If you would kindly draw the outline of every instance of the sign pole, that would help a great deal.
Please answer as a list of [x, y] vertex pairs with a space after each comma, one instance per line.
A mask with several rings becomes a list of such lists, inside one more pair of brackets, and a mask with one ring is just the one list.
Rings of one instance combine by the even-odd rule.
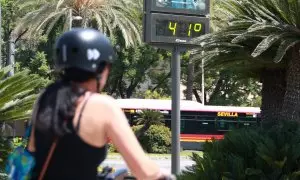
[[180, 68], [180, 53], [179, 48], [175, 46], [172, 53], [171, 74], [172, 72], [172, 108], [171, 121], [172, 141], [172, 167], [171, 165], [172, 174], [179, 174], [180, 170], [180, 73], [181, 75]]

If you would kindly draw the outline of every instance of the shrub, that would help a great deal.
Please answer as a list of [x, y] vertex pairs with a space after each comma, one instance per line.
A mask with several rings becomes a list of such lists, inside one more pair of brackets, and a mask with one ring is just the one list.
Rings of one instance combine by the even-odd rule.
[[23, 146], [25, 149], [27, 142], [27, 141], [22, 138], [15, 138], [11, 139], [3, 137], [0, 136], [0, 179], [1, 180], [1, 178], [5, 178], [3, 173], [5, 169], [6, 161], [8, 157], [8, 156], [12, 151], [15, 148], [19, 146]]
[[5, 138], [0, 136], [0, 171], [3, 171], [4, 173], [6, 160], [7, 159], [9, 154], [12, 150], [11, 144], [9, 139]]
[[7, 177], [6, 172], [5, 174], [3, 170], [3, 173], [1, 170], [0, 172], [0, 180], [9, 180], [8, 175]]
[[162, 125], [152, 125], [145, 133], [140, 139], [140, 142], [145, 150], [146, 151], [149, 153], [168, 153], [170, 152], [171, 144], [171, 133], [169, 128]]
[[140, 130], [143, 126], [144, 125], [139, 125], [135, 126], [132, 126], [132, 129], [134, 133], [135, 133]]
[[114, 153], [118, 152], [116, 146], [114, 144], [110, 143], [108, 145], [108, 152], [113, 153]]
[[195, 165], [189, 167], [181, 173], [178, 179], [190, 180], [190, 179], [213, 180], [227, 179], [248, 180], [263, 180], [272, 179], [293, 180], [300, 179], [300, 129], [298, 124], [296, 123], [289, 122], [271, 129], [267, 131], [263, 131], [259, 129], [242, 129], [233, 131], [226, 134], [224, 140], [211, 142], [205, 144], [203, 157], [194, 153], [191, 158], [195, 161]]
[[[110, 143], [108, 143], [108, 152], [113, 153], [117, 153], [118, 152], [116, 146], [114, 144]], [[139, 125], [137, 126], [133, 126], [132, 129], [134, 133], [135, 133], [143, 127], [143, 125]]]

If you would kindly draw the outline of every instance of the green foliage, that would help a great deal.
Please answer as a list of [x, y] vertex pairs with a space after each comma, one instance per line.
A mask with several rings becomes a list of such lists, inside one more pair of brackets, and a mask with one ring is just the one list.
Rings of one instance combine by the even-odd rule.
[[[133, 129], [138, 139], [139, 139], [144, 136], [147, 130], [153, 125], [159, 125], [164, 126], [164, 122], [163, 115], [160, 111], [150, 110], [142, 110], [142, 111], [137, 119], [134, 123], [138, 126]], [[140, 124], [141, 128], [139, 126]]]
[[[255, 106], [260, 107], [260, 98], [261, 84], [256, 80], [252, 78], [244, 78], [242, 74], [235, 73], [228, 71], [223, 71], [217, 74], [210, 71], [206, 81], [208, 83], [206, 89], [206, 94], [210, 95], [207, 104], [211, 105], [236, 106]], [[209, 75], [213, 73], [215, 75]]]
[[[47, 35], [63, 20], [63, 31], [67, 31], [70, 26], [91, 27], [98, 29], [114, 38], [114, 34], [117, 29], [121, 32], [123, 38], [126, 45], [127, 46], [141, 42], [140, 29], [141, 21], [139, 17], [141, 14], [141, 5], [135, 0], [121, 0], [99, 1], [80, 1], [58, 0], [49, 1], [45, 0], [35, 1], [37, 0], [18, 0], [17, 3], [22, 4], [20, 11], [27, 10], [33, 7], [36, 7], [19, 20], [14, 32], [18, 32], [25, 28], [30, 28], [27, 34], [31, 37], [42, 32]], [[71, 16], [81, 16], [83, 20], [77, 20], [73, 19], [73, 23], [69, 24]], [[70, 15], [70, 8], [72, 11], [72, 15]]]
[[[205, 104], [210, 105], [235, 106], [253, 106], [260, 107], [261, 103], [261, 91], [262, 87], [260, 83], [254, 78], [244, 77], [248, 75], [246, 75], [229, 70], [223, 70], [219, 68], [207, 68], [204, 73], [205, 81]], [[202, 72], [201, 68], [196, 65], [195, 70], [193, 88], [194, 92], [193, 93], [196, 98], [197, 102], [202, 102]], [[183, 63], [183, 84], [187, 85], [186, 77], [188, 72], [187, 65]]]
[[3, 173], [5, 169], [6, 158], [7, 159], [9, 154], [12, 150], [12, 148], [10, 140], [7, 138], [3, 138], [5, 137], [0, 136], [0, 172], [1, 174], [1, 169]]
[[[146, 86], [145, 89], [158, 90], [164, 93], [164, 94], [168, 94], [168, 88], [169, 68], [164, 68], [169, 64], [167, 60], [169, 57], [164, 50], [160, 50], [152, 47], [148, 45], [143, 45], [128, 47], [123, 46], [119, 37], [117, 44], [121, 44], [121, 49], [118, 53], [118, 58], [115, 62], [112, 69], [105, 91], [114, 96], [124, 98], [129, 98], [133, 96], [137, 97], [136, 93], [139, 94], [138, 90], [141, 89], [143, 84]], [[146, 82], [149, 86], [147, 88]]]
[[[5, 169], [6, 161], [8, 157], [9, 153], [11, 153], [13, 149], [17, 147], [22, 146], [25, 148], [27, 144], [27, 140], [26, 140], [22, 138], [16, 138], [10, 139], [0, 136], [0, 180], [8, 179], [6, 175], [5, 174]], [[1, 174], [2, 173], [4, 174]]]
[[1, 45], [1, 52], [2, 57], [0, 57], [0, 67], [6, 66], [5, 65], [7, 60], [8, 44], [9, 39], [11, 35], [11, 31], [12, 31], [16, 23], [17, 16], [18, 10], [18, 4], [13, 0], [1, 0], [1, 8], [2, 12], [1, 22], [1, 37], [0, 41]]
[[[163, 125], [151, 125], [143, 134], [137, 137], [143, 148], [146, 152], [151, 153], [157, 153], [161, 154], [168, 153], [170, 152], [171, 144], [171, 132], [169, 128]], [[135, 134], [138, 134], [143, 127], [143, 125], [138, 125], [136, 126], [132, 126], [132, 129]]]
[[6, 67], [0, 70], [0, 122], [6, 121], [21, 120], [25, 120], [29, 118], [33, 104], [37, 96], [36, 92], [42, 83], [42, 79], [35, 75], [29, 75], [27, 71], [18, 72], [13, 76], [5, 78], [12, 67]]
[[272, 127], [269, 131], [258, 129], [242, 129], [233, 131], [226, 134], [224, 140], [219, 141], [215, 141], [211, 143], [206, 143], [203, 157], [197, 154], [193, 154], [191, 158], [195, 161], [195, 165], [188, 167], [187, 170], [183, 171], [179, 179], [190, 180], [194, 179], [213, 180], [226, 179], [231, 180], [235, 179], [244, 180], [266, 180], [271, 179], [294, 180], [299, 179], [300, 163], [300, 155], [299, 151], [300, 145], [300, 127], [298, 123], [287, 122], [280, 126]]
[[136, 134], [143, 126], [144, 125], [136, 125], [131, 127], [134, 133]]
[[164, 95], [164, 93], [160, 91], [154, 90], [156, 91], [147, 90], [144, 92], [137, 93], [136, 97], [138, 98], [145, 99], [163, 99], [170, 100], [171, 98], [170, 96]]
[[44, 52], [37, 52], [33, 58], [32, 57], [29, 66], [29, 68], [32, 73], [37, 74], [43, 77], [48, 77], [50, 72], [50, 68], [47, 62], [46, 55]]
[[27, 140], [26, 140], [22, 138], [15, 138], [11, 139], [0, 136], [0, 169], [4, 170], [5, 166], [6, 160], [9, 154], [13, 149], [17, 147], [22, 146], [25, 148], [27, 144]]
[[0, 170], [0, 180], [9, 180], [8, 176], [3, 172]]
[[137, 120], [137, 125], [143, 125], [147, 127], [150, 127], [152, 125], [164, 125], [164, 118], [163, 114], [159, 111], [153, 110], [142, 110], [142, 112], [138, 115], [140, 116]]
[[118, 152], [116, 146], [114, 144], [110, 143], [108, 145], [108, 152], [113, 153], [117, 153]]
[[[243, 0], [239, 1], [233, 0], [215, 0], [215, 4], [214, 8], [217, 12], [212, 19], [214, 24], [222, 24], [222, 28], [217, 32], [202, 37], [195, 41], [205, 44], [195, 59], [204, 59], [207, 66], [213, 67], [217, 66], [225, 69], [229, 68], [246, 73], [259, 74], [257, 70], [265, 67], [270, 68], [285, 68], [285, 63], [280, 63], [278, 62], [289, 60], [288, 58], [284, 58], [288, 49], [295, 46], [299, 41], [299, 36], [298, 29], [300, 21], [298, 21], [299, 17], [299, 13], [288, 13], [291, 12], [298, 12], [299, 8], [297, 1], [287, 1], [275, 0], [271, 1], [257, 0]], [[289, 9], [289, 11], [282, 10], [284, 9]], [[200, 52], [204, 50], [205, 53]]]
[[151, 125], [149, 129], [147, 130], [143, 136], [139, 138], [140, 142], [142, 145], [145, 151], [149, 153], [159, 153], [161, 154], [170, 152], [171, 144], [171, 132], [169, 128], [163, 125]]

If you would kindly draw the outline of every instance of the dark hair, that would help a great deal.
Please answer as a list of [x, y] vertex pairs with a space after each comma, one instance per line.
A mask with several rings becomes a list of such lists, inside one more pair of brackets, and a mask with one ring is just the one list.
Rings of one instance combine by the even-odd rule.
[[98, 72], [97, 74], [74, 68], [66, 69], [64, 73], [61, 75], [61, 79], [49, 85], [41, 95], [38, 102], [36, 107], [37, 111], [36, 115], [33, 119], [35, 123], [35, 127], [40, 131], [47, 134], [50, 133], [51, 135], [62, 136], [67, 133], [71, 132], [66, 123], [68, 121], [72, 121], [74, 117], [76, 109], [76, 103], [79, 98], [84, 95], [87, 90], [77, 85], [77, 83], [84, 82], [96, 77], [98, 73], [102, 73], [103, 70], [106, 65], [104, 65]]

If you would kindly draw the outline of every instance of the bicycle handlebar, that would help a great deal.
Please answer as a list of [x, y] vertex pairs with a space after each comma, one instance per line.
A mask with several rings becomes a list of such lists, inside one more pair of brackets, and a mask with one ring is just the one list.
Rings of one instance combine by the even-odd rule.
[[[129, 170], [125, 168], [119, 169], [114, 172], [113, 173], [113, 168], [109, 167], [105, 167], [98, 175], [98, 180], [136, 180], [136, 178], [130, 175]], [[174, 180], [176, 179], [175, 176], [173, 177], [165, 177], [158, 180]]]

